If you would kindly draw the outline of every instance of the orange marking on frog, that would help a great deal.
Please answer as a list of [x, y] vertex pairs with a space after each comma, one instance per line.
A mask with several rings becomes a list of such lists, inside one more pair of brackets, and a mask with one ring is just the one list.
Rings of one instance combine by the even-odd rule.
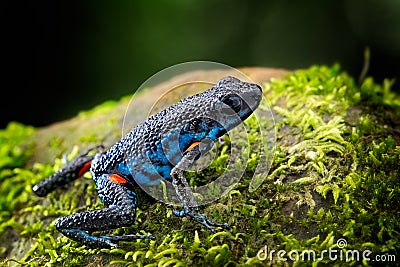
[[201, 143], [199, 142], [194, 142], [184, 151], [187, 152], [191, 150], [195, 147]]
[[91, 161], [90, 161], [86, 163], [85, 163], [83, 167], [79, 170], [78, 174], [78, 178], [79, 177], [83, 176], [90, 168], [91, 166]]
[[126, 179], [117, 174], [112, 174], [109, 176], [109, 180], [115, 183], [123, 183], [121, 184], [127, 183]]

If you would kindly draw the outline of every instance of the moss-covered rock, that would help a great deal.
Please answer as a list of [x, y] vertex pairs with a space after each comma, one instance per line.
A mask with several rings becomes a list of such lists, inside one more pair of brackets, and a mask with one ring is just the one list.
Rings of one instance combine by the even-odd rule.
[[[264, 85], [265, 99], [261, 107], [271, 106], [275, 118], [277, 142], [270, 172], [257, 190], [250, 192], [249, 185], [258, 156], [250, 150], [246, 174], [229, 194], [204, 208], [204, 212], [216, 220], [231, 224], [233, 229], [213, 234], [189, 220], [174, 217], [164, 206], [143, 196], [137, 215], [137, 223], [131, 227], [113, 230], [112, 234], [145, 233], [157, 236], [156, 241], [144, 240], [126, 244], [120, 249], [89, 249], [61, 235], [54, 227], [54, 221], [59, 217], [83, 210], [102, 208], [89, 174], [68, 186], [68, 190], [58, 189], [45, 198], [37, 198], [31, 191], [32, 185], [50, 175], [65, 162], [64, 154], [71, 158], [84, 148], [100, 142], [110, 145], [121, 136], [121, 123], [129, 98], [125, 98], [118, 102], [108, 102], [71, 120], [40, 129], [13, 123], [0, 132], [0, 256], [3, 260], [0, 264], [9, 265], [49, 266], [56, 265], [74, 266], [79, 265], [102, 266], [110, 264], [117, 266], [182, 266], [191, 265], [230, 266], [285, 265], [294, 263], [288, 256], [299, 257], [295, 264], [315, 265], [326, 262], [335, 265], [362, 264], [373, 265], [362, 258], [362, 252], [369, 250], [373, 253], [366, 256], [373, 260], [377, 254], [390, 259], [399, 258], [400, 242], [400, 187], [399, 183], [400, 163], [400, 97], [390, 91], [391, 81], [384, 81], [383, 85], [375, 84], [371, 78], [366, 79], [360, 87], [336, 65], [331, 67], [316, 66], [270, 80], [271, 76], [279, 77], [285, 72], [258, 68], [242, 69], [246, 74]], [[187, 175], [192, 183], [223, 170], [229, 148], [229, 139], [226, 143], [218, 145], [219, 155], [210, 167], [201, 173]], [[149, 111], [153, 89], [142, 93], [142, 106], [138, 108], [137, 113]], [[317, 260], [312, 263], [307, 257], [309, 251], [315, 251]], [[359, 251], [360, 261], [352, 259], [346, 263], [346, 256], [357, 256], [355, 250]], [[257, 131], [249, 131], [249, 140], [257, 140]], [[280, 261], [277, 250], [284, 250], [287, 254], [280, 254], [288, 261]], [[255, 118], [251, 117], [245, 124], [253, 128]], [[224, 76], [223, 73], [204, 73], [200, 75]], [[335, 261], [329, 257], [328, 251], [337, 256]]]

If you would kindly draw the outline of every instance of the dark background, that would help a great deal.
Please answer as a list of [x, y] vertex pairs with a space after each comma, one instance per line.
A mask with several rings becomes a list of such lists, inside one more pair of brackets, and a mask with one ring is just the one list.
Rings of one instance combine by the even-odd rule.
[[158, 71], [175, 64], [195, 60], [206, 60], [224, 63], [234, 67], [245, 66], [281, 67], [290, 69], [305, 68], [315, 64], [332, 64], [339, 61], [344, 70], [357, 78], [362, 69], [364, 48], [368, 46], [371, 51], [371, 66], [368, 74], [374, 76], [379, 83], [385, 77], [398, 79], [394, 89], [400, 92], [400, 0], [394, 0], [322, 0], [299, 1], [274, 0], [270, 1], [196, 0], [126, 1], [4, 1], [0, 4], [1, 56], [1, 129], [11, 120], [39, 126], [45, 125], [74, 116], [78, 111], [90, 108], [106, 100], [119, 98], [133, 92], [143, 82]]

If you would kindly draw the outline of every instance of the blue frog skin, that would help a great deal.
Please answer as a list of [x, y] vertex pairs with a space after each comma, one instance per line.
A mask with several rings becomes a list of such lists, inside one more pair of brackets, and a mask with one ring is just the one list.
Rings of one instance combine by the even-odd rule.
[[[158, 184], [164, 179], [172, 183], [177, 198], [182, 207], [182, 211], [171, 207], [177, 217], [186, 217], [202, 225], [214, 233], [216, 227], [229, 228], [228, 224], [212, 222], [205, 214], [199, 212], [191, 190], [184, 176], [184, 170], [194, 164], [196, 160], [206, 153], [216, 140], [248, 118], [258, 106], [262, 97], [262, 90], [259, 85], [240, 81], [233, 77], [225, 77], [220, 80], [209, 90], [186, 98], [154, 115], [135, 127], [120, 140], [107, 150], [101, 145], [88, 150], [64, 166], [54, 174], [33, 187], [33, 192], [39, 196], [45, 196], [51, 191], [76, 179], [89, 170], [96, 185], [99, 197], [106, 207], [102, 209], [81, 212], [59, 218], [56, 222], [56, 227], [61, 233], [83, 245], [91, 247], [119, 247], [119, 242], [146, 238], [155, 240], [155, 236], [143, 235], [104, 236], [91, 234], [95, 231], [101, 231], [130, 226], [134, 223], [138, 204], [138, 191], [142, 189], [137, 185], [150, 185]], [[173, 143], [178, 145], [171, 145], [168, 150], [162, 149], [164, 144]], [[93, 149], [97, 152], [92, 155]]]

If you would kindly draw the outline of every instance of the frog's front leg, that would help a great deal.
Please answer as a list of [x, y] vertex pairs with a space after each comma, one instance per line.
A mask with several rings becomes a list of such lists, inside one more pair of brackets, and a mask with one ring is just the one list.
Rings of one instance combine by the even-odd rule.
[[126, 184], [126, 180], [122, 177], [116, 174], [102, 174], [99, 178], [95, 179], [98, 189], [99, 196], [103, 202], [109, 206], [99, 210], [87, 211], [74, 214], [60, 218], [56, 221], [56, 228], [66, 236], [82, 244], [92, 247], [118, 247], [118, 241], [129, 241], [146, 238], [155, 239], [155, 237], [146, 235], [105, 236], [95, 236], [90, 233], [97, 231], [109, 230], [126, 226], [131, 226], [135, 219], [136, 214], [137, 198], [136, 193]]
[[229, 228], [229, 225], [226, 223], [216, 223], [209, 220], [205, 214], [199, 213], [195, 199], [192, 191], [186, 179], [183, 174], [184, 170], [187, 170], [195, 161], [200, 156], [201, 152], [198, 145], [185, 154], [179, 163], [171, 170], [172, 184], [175, 190], [179, 200], [183, 207], [183, 210], [180, 211], [176, 209], [172, 209], [175, 216], [181, 217], [185, 216], [201, 224], [210, 230], [214, 233], [215, 232], [214, 227], [220, 227]]

